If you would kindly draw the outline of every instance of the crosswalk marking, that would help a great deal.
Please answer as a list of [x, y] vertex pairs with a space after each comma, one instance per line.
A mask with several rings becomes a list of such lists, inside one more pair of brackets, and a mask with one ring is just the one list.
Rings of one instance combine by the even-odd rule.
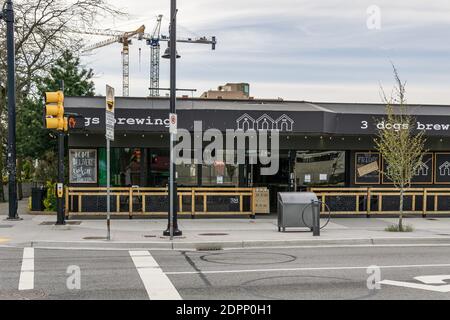
[[23, 256], [20, 277], [18, 290], [22, 291], [25, 290], [33, 290], [34, 288], [34, 248], [24, 248], [23, 252]]
[[145, 287], [150, 300], [180, 300], [182, 299], [178, 292], [170, 280], [152, 256], [149, 251], [128, 251]]

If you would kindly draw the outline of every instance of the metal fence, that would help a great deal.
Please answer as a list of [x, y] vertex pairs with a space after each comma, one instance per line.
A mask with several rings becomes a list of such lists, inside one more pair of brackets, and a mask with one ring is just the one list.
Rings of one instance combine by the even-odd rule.
[[[321, 201], [329, 206], [333, 214], [367, 214], [365, 215], [395, 214], [399, 212], [400, 193], [398, 189], [392, 188], [311, 188], [310, 190], [316, 193], [318, 197]], [[404, 194], [404, 213], [409, 214], [420, 214], [424, 216], [428, 214], [450, 214], [450, 188], [408, 188]]]
[[[254, 217], [256, 213], [256, 188], [184, 188], [180, 187], [178, 190], [178, 206], [180, 215], [189, 215], [193, 217], [204, 215], [247, 215]], [[123, 215], [131, 217], [136, 215], [162, 215], [167, 214], [169, 207], [168, 188], [150, 188], [120, 187], [118, 188], [111, 188], [111, 213], [115, 215]], [[66, 210], [66, 216], [87, 215], [106, 215], [107, 189], [100, 187], [96, 188], [90, 187], [67, 187], [65, 192]]]

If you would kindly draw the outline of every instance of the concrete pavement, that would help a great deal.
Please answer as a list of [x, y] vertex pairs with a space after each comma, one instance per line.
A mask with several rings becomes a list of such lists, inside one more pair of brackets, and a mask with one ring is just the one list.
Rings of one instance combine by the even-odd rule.
[[[408, 218], [405, 222], [414, 226], [415, 231], [410, 233], [391, 233], [384, 230], [388, 225], [397, 222], [396, 218], [336, 218], [323, 230], [320, 237], [315, 237], [306, 229], [293, 230], [285, 233], [278, 233], [276, 217], [259, 217], [255, 220], [247, 219], [179, 219], [179, 225], [184, 235], [171, 241], [161, 235], [167, 224], [166, 219], [112, 220], [112, 241], [106, 241], [106, 220], [77, 220], [66, 226], [53, 226], [56, 216], [37, 216], [27, 214], [26, 201], [21, 201], [18, 210], [23, 221], [14, 221], [0, 220], [0, 246], [39, 247], [60, 248], [153, 249], [218, 249], [231, 248], [336, 245], [363, 245], [410, 244], [450, 244], [450, 218], [435, 218], [431, 219], [415, 218]], [[7, 209], [6, 204], [0, 204], [0, 214], [6, 217]]]
[[[26, 248], [33, 251], [33, 260], [28, 269], [24, 270], [24, 248], [0, 248], [0, 299], [41, 299], [86, 300], [99, 299], [142, 300], [171, 299], [175, 296], [184, 299], [235, 301], [244, 300], [280, 300], [303, 299], [307, 300], [328, 299], [346, 300], [373, 299], [411, 299], [426, 300], [450, 298], [450, 290], [442, 290], [450, 275], [450, 246], [398, 246], [388, 247], [366, 247], [304, 248], [277, 248], [213, 251], [215, 252], [151, 250], [140, 251], [35, 249]], [[375, 278], [380, 287], [367, 287], [371, 266], [379, 266], [379, 277]], [[424, 276], [447, 279], [444, 284], [425, 285], [417, 279]], [[24, 274], [30, 277], [32, 286], [27, 290], [18, 290], [25, 278]], [[404, 285], [398, 286], [388, 285], [384, 281], [396, 281]], [[139, 265], [147, 265], [146, 272], [140, 272]]]

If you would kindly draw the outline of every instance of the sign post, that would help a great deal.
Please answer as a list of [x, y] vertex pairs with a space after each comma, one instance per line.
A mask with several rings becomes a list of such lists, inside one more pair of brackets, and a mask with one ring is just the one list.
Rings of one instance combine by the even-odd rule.
[[115, 113], [115, 89], [106, 84], [106, 112], [105, 110], [106, 137], [107, 151], [106, 149], [107, 157], [107, 211], [107, 240], [111, 240], [110, 219], [111, 221], [110, 206], [110, 142], [114, 140], [114, 135]]
[[175, 189], [176, 187], [173, 180], [174, 178], [174, 154], [173, 150], [175, 138], [177, 134], [178, 121], [177, 114], [171, 112], [169, 116], [170, 121], [170, 125], [169, 129], [170, 133], [170, 177], [171, 177], [169, 189], [169, 195], [170, 197], [169, 202], [170, 208], [169, 213], [169, 230], [170, 240], [173, 240], [174, 232], [174, 210], [177, 210], [175, 206], [175, 201], [177, 201], [175, 194]]

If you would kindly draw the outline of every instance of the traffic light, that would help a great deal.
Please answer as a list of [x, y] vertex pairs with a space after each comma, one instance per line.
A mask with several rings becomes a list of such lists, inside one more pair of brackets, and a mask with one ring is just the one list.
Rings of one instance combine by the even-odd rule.
[[45, 92], [45, 105], [46, 103], [45, 112], [45, 124], [47, 129], [52, 129], [60, 131], [68, 131], [68, 119], [64, 115], [64, 95], [62, 91], [55, 92]]

